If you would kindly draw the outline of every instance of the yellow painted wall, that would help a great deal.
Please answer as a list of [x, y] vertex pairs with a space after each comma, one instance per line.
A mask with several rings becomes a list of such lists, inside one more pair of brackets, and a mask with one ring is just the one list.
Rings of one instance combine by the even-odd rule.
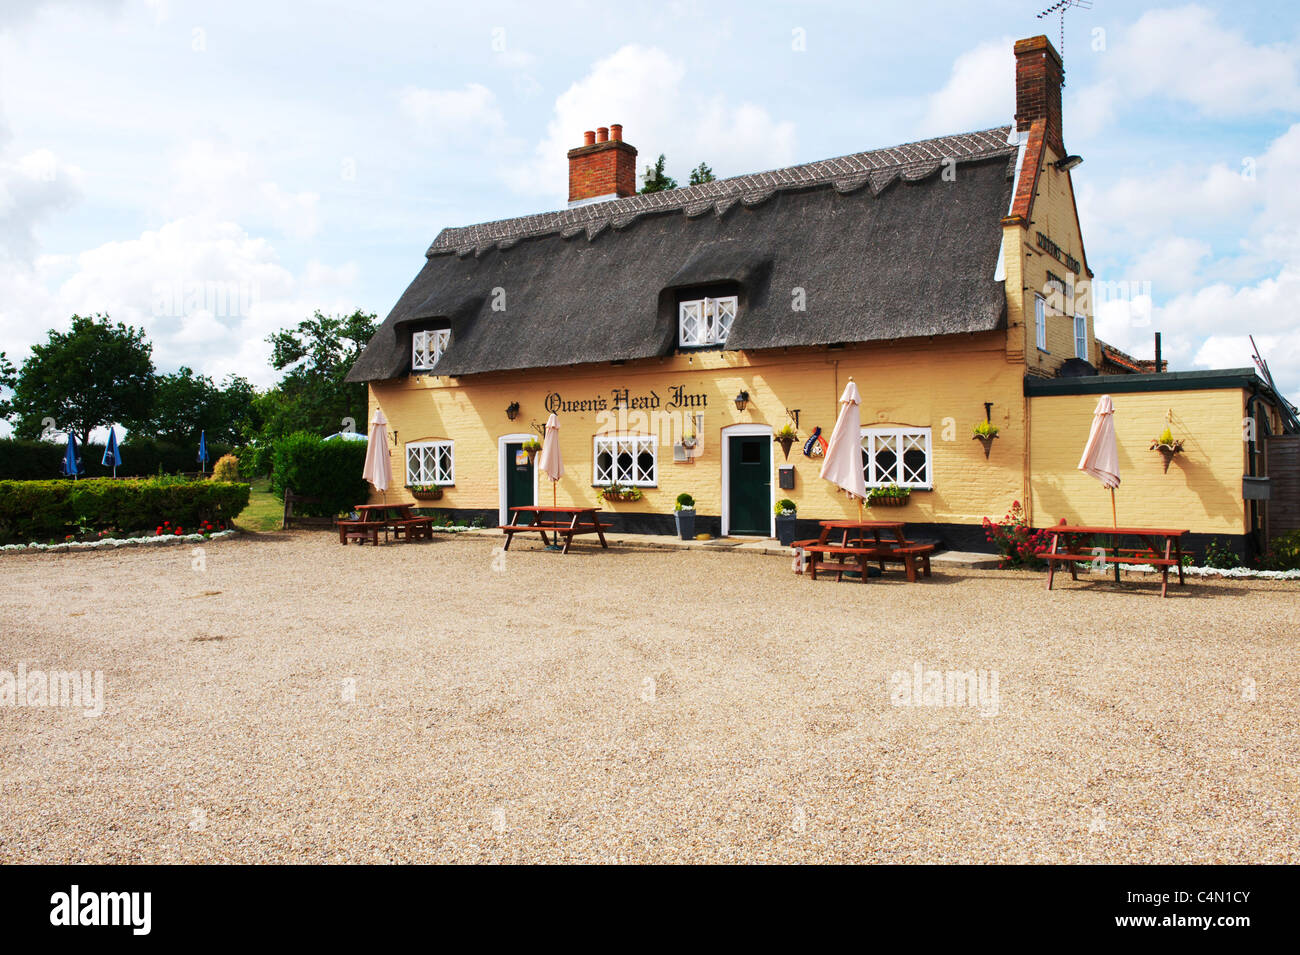
[[[906, 521], [978, 524], [984, 516], [1000, 516], [1014, 499], [1024, 496], [1023, 365], [1007, 361], [1003, 333], [870, 344], [837, 350], [811, 349], [768, 352], [754, 355], [712, 351], [625, 364], [488, 374], [458, 379], [421, 376], [371, 383], [371, 409], [381, 405], [398, 440], [391, 457], [398, 494], [405, 481], [405, 443], [431, 439], [455, 440], [455, 484], [436, 506], [463, 509], [495, 509], [499, 506], [498, 437], [546, 423], [545, 395], [556, 390], [567, 401], [611, 396], [612, 388], [627, 388], [634, 395], [656, 391], [665, 403], [674, 384], [706, 395], [700, 454], [691, 464], [673, 463], [672, 415], [651, 418], [632, 409], [626, 430], [647, 434], [658, 423], [658, 487], [645, 489], [642, 501], [600, 505], [617, 513], [644, 512], [670, 515], [678, 492], [691, 492], [702, 515], [722, 513], [721, 439], [723, 426], [741, 423], [766, 424], [777, 430], [788, 421], [786, 409], [800, 409], [799, 441], [786, 462], [778, 446], [773, 445], [773, 465], [795, 464], [796, 489], [776, 494], [796, 501], [801, 518], [832, 518], [856, 514], [856, 508], [817, 475], [822, 460], [803, 457], [800, 445], [818, 425], [829, 439], [838, 411], [837, 400], [851, 374], [863, 393], [863, 426], [909, 425], [932, 428], [934, 491], [915, 491], [907, 507], [875, 512]], [[592, 411], [561, 413], [561, 447], [567, 473], [557, 487], [559, 502], [599, 504], [592, 482], [593, 437], [599, 430], [618, 431], [617, 422]], [[983, 401], [993, 401], [993, 420], [1002, 430], [987, 461], [970, 428], [984, 417]], [[746, 411], [736, 411], [733, 398], [743, 388], [751, 394]], [[539, 502], [550, 503], [549, 479], [540, 480]], [[508, 421], [505, 408], [515, 400], [521, 405], [517, 420]]]
[[[1112, 394], [1120, 457], [1121, 485], [1116, 494], [1118, 524], [1186, 529], [1195, 533], [1240, 535], [1247, 531], [1242, 489], [1246, 450], [1243, 438], [1244, 393], [1237, 389]], [[1039, 527], [1065, 520], [1072, 522], [1109, 525], [1111, 518], [1110, 494], [1099, 482], [1077, 470], [1099, 395], [1037, 396], [1029, 399], [1031, 436], [1029, 462], [1032, 479], [1032, 521]], [[1150, 443], [1166, 426], [1186, 445], [1164, 473], [1162, 455], [1149, 449]]]
[[1024, 226], [1004, 225], [1004, 262], [1007, 272], [1008, 315], [1010, 320], [1008, 352], [1013, 358], [1023, 355], [1028, 372], [1050, 377], [1063, 362], [1075, 356], [1073, 315], [1080, 311], [1087, 317], [1089, 361], [1096, 367], [1101, 358], [1095, 341], [1089, 280], [1085, 269], [1072, 277], [1076, 287], [1074, 309], [1067, 314], [1048, 308], [1046, 323], [1046, 352], [1037, 347], [1034, 304], [1034, 293], [1045, 293], [1048, 271], [1069, 282], [1072, 275], [1064, 264], [1037, 246], [1037, 232], [1044, 232], [1066, 253], [1083, 263], [1083, 243], [1076, 215], [1070, 173], [1058, 171], [1052, 164], [1059, 158], [1051, 149], [1046, 149], [1032, 211], [1032, 221]]

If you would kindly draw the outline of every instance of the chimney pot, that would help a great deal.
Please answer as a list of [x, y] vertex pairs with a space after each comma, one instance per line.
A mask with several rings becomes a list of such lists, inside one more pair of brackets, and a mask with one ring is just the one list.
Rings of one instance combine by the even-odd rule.
[[598, 127], [596, 131], [596, 139], [597, 143], [603, 143], [608, 141], [609, 137], [609, 129], [606, 127]]
[[584, 132], [584, 146], [594, 145], [595, 141], [595, 130], [589, 130]]
[[610, 132], [610, 136], [613, 141], [622, 141], [622, 130], [623, 128], [621, 124], [612, 124], [609, 128]]

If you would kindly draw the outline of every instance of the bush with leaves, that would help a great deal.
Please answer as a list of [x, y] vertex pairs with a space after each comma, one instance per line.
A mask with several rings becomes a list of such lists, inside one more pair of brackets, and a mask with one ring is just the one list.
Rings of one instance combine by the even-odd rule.
[[177, 526], [200, 528], [205, 522], [224, 528], [248, 505], [249, 485], [176, 478], [137, 479], [119, 480], [108, 479], [32, 481], [0, 481], [0, 541], [21, 543], [64, 538], [71, 532], [83, 534], [111, 528], [127, 536], [150, 533], [165, 521]]
[[234, 454], [225, 454], [218, 459], [214, 465], [211, 477], [213, 481], [230, 482], [237, 482], [240, 478], [239, 460]]
[[370, 486], [362, 477], [367, 447], [367, 443], [338, 440], [327, 440], [303, 431], [275, 440], [272, 458], [272, 487], [281, 497], [290, 487], [296, 495], [319, 499], [314, 503], [295, 504], [295, 512], [308, 516], [331, 517], [348, 510], [369, 498]]
[[1238, 554], [1231, 549], [1230, 545], [1225, 542], [1221, 544], [1217, 538], [1212, 538], [1205, 551], [1204, 566], [1215, 569], [1231, 569], [1243, 566], [1243, 562]]

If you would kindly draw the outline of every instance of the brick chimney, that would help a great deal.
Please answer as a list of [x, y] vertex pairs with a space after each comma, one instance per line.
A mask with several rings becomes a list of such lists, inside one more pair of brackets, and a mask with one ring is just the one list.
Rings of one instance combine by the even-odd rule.
[[571, 150], [567, 154], [569, 162], [569, 207], [633, 195], [636, 191], [636, 149], [622, 140], [622, 126], [617, 124], [584, 133], [584, 145]]
[[1063, 64], [1060, 56], [1046, 36], [1041, 35], [1017, 41], [1014, 46], [1016, 61], [1016, 127], [1018, 131], [1028, 131], [1035, 120], [1046, 119], [1045, 142], [1060, 158], [1066, 154], [1063, 144], [1061, 94], [1063, 83]]

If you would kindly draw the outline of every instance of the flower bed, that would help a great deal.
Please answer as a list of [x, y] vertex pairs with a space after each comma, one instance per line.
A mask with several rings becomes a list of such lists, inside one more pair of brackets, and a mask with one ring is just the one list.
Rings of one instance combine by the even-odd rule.
[[24, 544], [0, 545], [0, 553], [39, 552], [65, 552], [95, 550], [109, 550], [123, 547], [144, 546], [158, 546], [181, 543], [191, 543], [223, 539], [236, 535], [237, 531], [230, 529], [207, 534], [201, 533], [179, 534], [157, 534], [127, 538], [106, 538], [89, 541], [73, 541], [49, 544], [35, 542]]

